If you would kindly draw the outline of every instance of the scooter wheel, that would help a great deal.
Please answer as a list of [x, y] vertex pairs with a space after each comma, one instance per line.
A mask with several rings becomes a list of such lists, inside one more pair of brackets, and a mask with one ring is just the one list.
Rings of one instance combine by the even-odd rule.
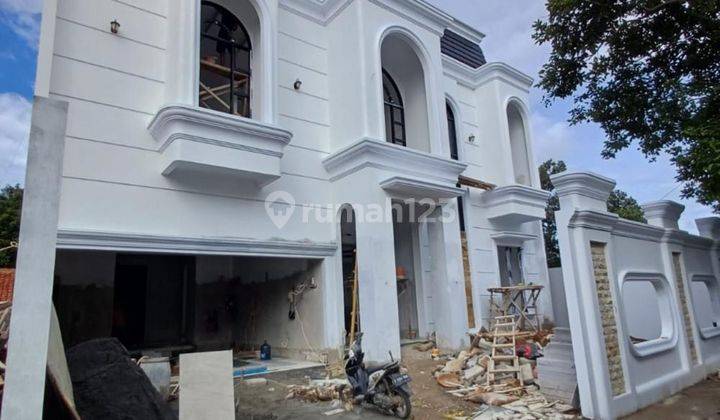
[[401, 389], [397, 389], [395, 392], [395, 398], [400, 398], [399, 405], [393, 410], [393, 414], [397, 417], [403, 419], [408, 419], [411, 414], [411, 403], [410, 396], [405, 390]]

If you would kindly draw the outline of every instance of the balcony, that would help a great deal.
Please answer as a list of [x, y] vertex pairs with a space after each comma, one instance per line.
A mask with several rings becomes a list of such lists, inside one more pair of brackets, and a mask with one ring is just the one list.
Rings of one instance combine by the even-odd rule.
[[462, 190], [456, 187], [458, 177], [468, 166], [464, 163], [374, 139], [364, 138], [334, 153], [322, 160], [332, 182], [367, 169], [373, 172], [364, 178], [370, 183], [375, 183], [392, 197], [399, 198], [426, 198], [438, 200], [456, 197], [462, 194]]
[[254, 183], [259, 187], [266, 185], [280, 177], [280, 163], [285, 147], [292, 138], [292, 133], [278, 127], [241, 117], [201, 108], [182, 105], [170, 105], [160, 109], [147, 128], [159, 144], [159, 151], [162, 156], [161, 171], [163, 175], [177, 177], [198, 172], [209, 173], [237, 180]]
[[517, 225], [527, 222], [541, 220], [545, 218], [545, 209], [550, 193], [545, 191], [522, 185], [510, 185], [497, 188], [483, 193], [482, 198], [483, 207], [485, 207], [487, 218], [494, 223], [504, 225]]

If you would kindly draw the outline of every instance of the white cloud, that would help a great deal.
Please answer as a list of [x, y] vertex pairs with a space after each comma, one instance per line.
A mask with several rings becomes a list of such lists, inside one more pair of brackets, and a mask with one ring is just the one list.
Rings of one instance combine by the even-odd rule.
[[14, 13], [23, 13], [36, 14], [41, 13], [42, 9], [42, 0], [0, 0], [0, 10], [8, 11]]
[[0, 186], [7, 184], [23, 183], [24, 178], [28, 136], [30, 128], [32, 105], [26, 98], [14, 93], [0, 93]]
[[41, 18], [42, 4], [42, 0], [0, 0], [0, 23], [5, 25], [19, 37], [25, 41], [29, 47], [35, 50], [38, 44]]

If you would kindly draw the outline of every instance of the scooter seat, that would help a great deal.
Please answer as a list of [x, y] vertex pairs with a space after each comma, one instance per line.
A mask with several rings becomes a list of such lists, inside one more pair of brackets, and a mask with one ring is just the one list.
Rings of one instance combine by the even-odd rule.
[[381, 370], [387, 366], [387, 364], [385, 363], [368, 362], [367, 364], [366, 362], [366, 371], [370, 374], [371, 374], [380, 370]]
[[366, 369], [369, 375], [377, 371], [384, 369], [388, 369], [392, 367], [398, 363], [398, 362], [381, 363], [370, 362], [366, 363]]

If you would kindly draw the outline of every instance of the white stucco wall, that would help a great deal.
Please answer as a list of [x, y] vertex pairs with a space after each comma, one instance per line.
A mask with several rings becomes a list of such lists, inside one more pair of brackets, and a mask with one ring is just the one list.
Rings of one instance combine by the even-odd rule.
[[[381, 83], [381, 41], [406, 42], [422, 67], [423, 80], [415, 80], [403, 89], [424, 89], [416, 96], [405, 93], [413, 104], [408, 110], [408, 121], [420, 123], [408, 129], [410, 147], [447, 158], [449, 154], [445, 105], [448, 99], [456, 109], [460, 160], [469, 165], [463, 174], [501, 186], [515, 183], [506, 110], [508, 102], [517, 101], [526, 125], [529, 79], [506, 66], [467, 69], [469, 80], [449, 71], [440, 50], [440, 37], [453, 18], [401, 2], [357, 1], [327, 1], [333, 16], [318, 20], [298, 11], [297, 2], [286, 0], [252, 0], [261, 26], [259, 38], [254, 39], [256, 65], [253, 83], [253, 118], [293, 132], [280, 163], [280, 178], [261, 188], [239, 177], [200, 172], [181, 177], [161, 175], [161, 147], [146, 128], [161, 107], [176, 102], [192, 106], [196, 100], [196, 55], [193, 51], [197, 4], [195, 0], [110, 1], [64, 0], [58, 6], [51, 65], [38, 73], [50, 73], [49, 95], [70, 102], [59, 223], [60, 231], [98, 232], [167, 238], [226, 238], [253, 241], [302, 241], [308, 243], [337, 243], [337, 225], [310, 219], [303, 222], [303, 210], [318, 209], [332, 215], [330, 206], [348, 202], [383, 203], [387, 196], [377, 183], [399, 172], [367, 171], [352, 179], [331, 180], [322, 160], [363, 138], [385, 139]], [[523, 261], [526, 281], [547, 285], [547, 273], [539, 221], [503, 227], [488, 221], [480, 204], [481, 190], [468, 191], [465, 204], [476, 319], [485, 317], [482, 296], [487, 287], [499, 285], [496, 241], [490, 236], [502, 230], [525, 234]], [[326, 257], [322, 270], [328, 288], [323, 289], [325, 340], [340, 345], [342, 333], [341, 271], [334, 255]], [[377, 262], [379, 255], [360, 257], [374, 267], [361, 267], [377, 280], [390, 271], [393, 264], [392, 225], [358, 230], [358, 240], [385, 252], [387, 267]], [[293, 215], [281, 230], [266, 215], [266, 196], [277, 191], [287, 191], [295, 199]], [[395, 287], [388, 284], [361, 291], [361, 305], [379, 313], [391, 330], [397, 330], [397, 316], [382, 317], [384, 293], [395, 299]], [[447, 227], [444, 254], [456, 259], [456, 224]], [[463, 275], [448, 272], [457, 262], [449, 260], [443, 270], [454, 288]], [[552, 318], [549, 287], [543, 293], [540, 310]], [[378, 347], [395, 349], [396, 344], [377, 334]], [[119, 35], [110, 34], [108, 23], [116, 18], [121, 25]], [[529, 159], [532, 166], [532, 134], [526, 131]], [[452, 315], [453, 329], [463, 329], [462, 320]], [[532, 186], [539, 187], [533, 165]], [[425, 299], [437, 298], [428, 287]], [[296, 80], [303, 81], [299, 91], [292, 87]], [[436, 319], [427, 319], [424, 325], [434, 325]], [[452, 334], [463, 337], [464, 330]]]

